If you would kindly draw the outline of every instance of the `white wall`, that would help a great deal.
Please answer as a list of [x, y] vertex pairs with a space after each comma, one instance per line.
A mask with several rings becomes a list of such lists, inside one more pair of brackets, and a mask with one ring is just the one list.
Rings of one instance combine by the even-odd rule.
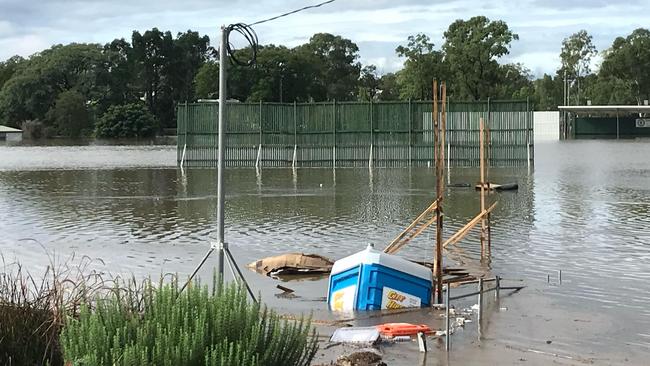
[[22, 141], [22, 136], [23, 138], [22, 132], [7, 132], [6, 135], [6, 141], [9, 142], [18, 142]]
[[534, 128], [534, 142], [551, 141], [555, 141], [559, 140], [559, 135], [560, 129], [559, 125], [560, 115], [558, 111], [554, 111], [550, 112], [533, 112]]

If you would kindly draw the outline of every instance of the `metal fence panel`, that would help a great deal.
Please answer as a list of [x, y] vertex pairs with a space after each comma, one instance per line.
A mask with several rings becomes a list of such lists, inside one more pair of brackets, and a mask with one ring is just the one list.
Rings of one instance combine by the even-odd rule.
[[[348, 167], [373, 165], [383, 167], [430, 166], [434, 159], [432, 111], [432, 101], [377, 102], [270, 103], [230, 103], [227, 107], [226, 161], [229, 166], [254, 166], [259, 162], [263, 166], [279, 167], [296, 165], [300, 167], [318, 167], [327, 166]], [[490, 131], [488, 139], [490, 146], [488, 159], [491, 166], [524, 166], [532, 162], [533, 146], [533, 131], [532, 114], [526, 101], [483, 101], [477, 102], [447, 102], [446, 153], [452, 166], [479, 166], [479, 119], [484, 118]], [[177, 106], [178, 134], [177, 161], [187, 166], [216, 166], [218, 135], [217, 137], [218, 103], [184, 103]]]

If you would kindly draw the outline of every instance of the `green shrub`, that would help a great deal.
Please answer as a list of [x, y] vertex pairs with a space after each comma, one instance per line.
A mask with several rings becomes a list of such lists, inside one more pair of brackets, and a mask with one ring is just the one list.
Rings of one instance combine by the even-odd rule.
[[22, 130], [23, 130], [23, 134], [26, 139], [39, 139], [44, 136], [44, 126], [42, 122], [38, 120], [29, 120], [23, 122], [21, 126]]
[[59, 94], [56, 100], [55, 106], [48, 112], [48, 116], [52, 119], [60, 135], [68, 137], [76, 138], [81, 136], [91, 128], [88, 110], [86, 106], [86, 98], [78, 92], [73, 90], [69, 90]]
[[133, 103], [129, 104], [113, 106], [108, 109], [95, 124], [95, 136], [101, 138], [117, 138], [140, 137], [148, 137], [154, 134], [156, 125], [155, 118], [143, 104], [139, 103]]
[[110, 297], [97, 303], [93, 312], [84, 305], [78, 318], [68, 321], [61, 335], [65, 359], [75, 365], [119, 366], [136, 365], [142, 366], [245, 365], [283, 366], [288, 365], [308, 365], [315, 354], [317, 346], [315, 333], [307, 322], [290, 322], [280, 320], [279, 316], [258, 304], [248, 302], [244, 291], [238, 286], [222, 286], [219, 281], [214, 280], [212, 292], [197, 282], [179, 295], [178, 281], [163, 285], [156, 289], [150, 284], [144, 287], [142, 309], [133, 305], [132, 296], [127, 296], [118, 290]]

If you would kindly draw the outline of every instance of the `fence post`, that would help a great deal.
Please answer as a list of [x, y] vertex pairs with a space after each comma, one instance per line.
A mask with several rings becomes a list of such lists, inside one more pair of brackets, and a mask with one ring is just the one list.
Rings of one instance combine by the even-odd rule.
[[412, 166], [412, 103], [410, 97], [408, 100], [408, 162], [409, 166]]
[[258, 152], [256, 162], [254, 167], [259, 168], [261, 164], [262, 154], [263, 131], [263, 124], [262, 109], [263, 103], [260, 99], [259, 104], [259, 139]]
[[370, 140], [369, 161], [369, 168], [372, 168], [373, 164], [373, 148], [374, 144], [373, 123], [373, 104], [371, 99], [370, 101], [370, 106], [369, 104], [370, 110]]
[[[488, 175], [489, 168], [492, 164], [491, 163], [492, 154], [491, 153], [491, 137], [489, 131], [491, 131], [491, 99], [489, 96], [487, 99], [487, 110], [486, 127], [486, 131], [488, 131], [486, 136], [487, 140], [486, 142], [488, 147], [486, 150], [486, 172]], [[486, 176], [486, 178], [489, 183], [489, 176]]]
[[526, 102], [526, 115], [525, 119], [526, 121], [526, 126], [527, 148], [527, 163], [528, 169], [530, 169], [531, 163], [531, 147], [530, 130], [531, 132], [529, 117], [529, 97], [527, 97]]
[[332, 129], [333, 137], [332, 156], [332, 160], [333, 168], [336, 168], [336, 111], [337, 113], [336, 105], [336, 101], [334, 98], [333, 102], [332, 115]]
[[292, 164], [292, 168], [296, 168], [297, 162], [297, 105], [295, 99], [293, 104], [294, 124], [294, 148]]

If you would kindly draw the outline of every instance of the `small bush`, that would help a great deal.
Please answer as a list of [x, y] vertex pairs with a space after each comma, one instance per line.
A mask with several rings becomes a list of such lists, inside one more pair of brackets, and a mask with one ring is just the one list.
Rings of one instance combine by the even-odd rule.
[[65, 359], [75, 365], [121, 366], [134, 365], [146, 366], [161, 365], [209, 366], [262, 365], [267, 366], [308, 365], [314, 356], [317, 348], [315, 333], [306, 321], [294, 322], [281, 321], [278, 315], [257, 304], [248, 303], [244, 290], [236, 286], [223, 286], [215, 279], [212, 291], [198, 283], [179, 294], [179, 286], [175, 281], [155, 289], [149, 284], [143, 291], [144, 307], [138, 312], [130, 300], [118, 291], [109, 299], [98, 302], [94, 312], [84, 306], [78, 319], [70, 321], [63, 330], [62, 339]]
[[57, 98], [55, 106], [47, 113], [53, 121], [58, 130], [59, 134], [63, 136], [75, 138], [82, 136], [90, 127], [89, 113], [86, 104], [86, 98], [78, 92], [73, 90], [69, 90], [61, 93]]
[[25, 139], [39, 139], [44, 136], [44, 130], [45, 128], [42, 122], [38, 120], [29, 120], [23, 122], [21, 127], [23, 131]]
[[108, 109], [95, 124], [95, 136], [101, 138], [117, 138], [140, 137], [148, 137], [154, 134], [156, 125], [154, 117], [145, 106], [139, 103], [132, 103], [123, 105], [113, 106]]

